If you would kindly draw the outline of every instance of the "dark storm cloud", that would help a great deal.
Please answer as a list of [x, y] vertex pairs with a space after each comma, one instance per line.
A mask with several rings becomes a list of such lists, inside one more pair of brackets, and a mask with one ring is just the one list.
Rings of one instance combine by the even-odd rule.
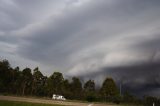
[[[154, 90], [158, 88], [160, 88], [160, 76], [159, 72], [160, 68], [160, 62], [147, 62], [149, 63], [144, 63], [137, 65], [135, 65], [127, 67], [124, 67], [110, 68], [106, 70], [110, 70], [110, 72], [108, 72], [111, 76], [115, 76], [115, 80], [117, 76], [119, 80], [118, 82], [122, 84], [124, 89], [129, 89], [133, 92], [136, 92], [136, 94], [141, 94], [146, 95], [150, 93], [145, 91], [150, 91]], [[158, 94], [154, 96], [159, 96]], [[104, 71], [105, 73], [105, 68]], [[106, 74], [107, 76], [107, 73]]]
[[[46, 57], [48, 54], [43, 54], [43, 51], [50, 51], [50, 48], [53, 47], [53, 52], [51, 49], [52, 54], [50, 55], [56, 55], [52, 57], [59, 57], [59, 50], [62, 54], [63, 52], [65, 53], [61, 55], [71, 54], [66, 52], [72, 52], [76, 51], [77, 48], [84, 46], [93, 44], [96, 40], [100, 39], [101, 41], [102, 37], [103, 37], [107, 38], [114, 35], [111, 34], [113, 33], [120, 29], [122, 30], [119, 25], [124, 24], [124, 28], [129, 27], [123, 23], [126, 18], [130, 18], [132, 17], [130, 13], [131, 9], [127, 7], [128, 11], [127, 12], [123, 12], [125, 8], [121, 8], [121, 5], [126, 2], [124, 2], [117, 4], [118, 6], [112, 9], [105, 1], [100, 1], [102, 2], [96, 2], [91, 5], [84, 6], [84, 9], [79, 8], [75, 11], [72, 10], [66, 13], [66, 11], [59, 19], [59, 17], [54, 20], [50, 20], [48, 25], [44, 28], [37, 29], [30, 34], [31, 36], [27, 38], [27, 41], [30, 42], [29, 46], [23, 50], [21, 51], [25, 53], [26, 53], [26, 57], [28, 53], [28, 56], [32, 59], [41, 59], [38, 57]], [[108, 30], [107, 31], [101, 34], [101, 32], [94, 36], [94, 32], [83, 32], [89, 27], [88, 25], [92, 24], [98, 20], [102, 20], [101, 19], [107, 22], [104, 23], [108, 24], [107, 29], [108, 27]], [[77, 41], [77, 38], [76, 40], [71, 36], [78, 36], [79, 41], [83, 42], [77, 47], [69, 49], [69, 51], [65, 51], [66, 49], [63, 50], [58, 48], [62, 48], [65, 47], [69, 48], [71, 43], [73, 43], [74, 40]], [[112, 24], [113, 20], [118, 22], [118, 24], [114, 26], [116, 29], [115, 31]], [[39, 54], [30, 53], [34, 50], [36, 51], [40, 51]], [[134, 15], [135, 14], [137, 9], [133, 11], [132, 15]], [[135, 21], [134, 20], [133, 17], [131, 20]], [[106, 12], [108, 14], [103, 14]], [[103, 26], [106, 27], [106, 25], [101, 26], [103, 27]], [[86, 43], [85, 42], [85, 38], [86, 40], [87, 38]], [[65, 42], [67, 42], [67, 47]], [[117, 17], [119, 18], [117, 20], [116, 16]], [[120, 12], [118, 11], [116, 10], [120, 10]], [[105, 19], [103, 18], [107, 18], [107, 20]], [[122, 24], [121, 22], [120, 22], [118, 21], [122, 21]], [[93, 28], [96, 26], [92, 26]], [[68, 39], [72, 39], [70, 40], [68, 41]], [[108, 26], [112, 26], [110, 27], [109, 28]], [[84, 36], [84, 39], [80, 39], [83, 38]], [[106, 35], [103, 34], [106, 33]], [[45, 59], [48, 60], [48, 58]], [[138, 8], [140, 7], [139, 5]], [[54, 47], [55, 44], [55, 49]], [[44, 49], [39, 49], [42, 48]]]
[[[160, 43], [160, 39], [158, 36], [153, 39], [149, 41], [145, 41], [138, 44], [136, 44], [130, 47], [131, 48], [135, 51], [141, 52], [144, 54], [142, 55], [147, 55], [147, 59], [144, 61], [139, 61], [133, 62], [130, 64], [124, 65], [122, 64], [118, 66], [107, 66], [107, 64], [104, 66], [95, 71], [86, 70], [84, 69], [86, 72], [79, 76], [80, 77], [85, 80], [91, 79], [95, 79], [95, 81], [99, 84], [96, 86], [101, 86], [103, 79], [105, 79], [107, 77], [112, 77], [116, 80], [118, 87], [121, 83], [123, 87], [123, 91], [127, 91], [126, 90], [130, 91], [135, 94], [139, 96], [146, 95], [150, 95], [159, 96], [160, 80], [160, 49], [159, 47]], [[97, 64], [92, 64], [92, 67], [95, 67], [93, 66]], [[140, 59], [142, 57], [136, 57]], [[124, 62], [122, 59], [121, 62]], [[89, 72], [91, 73], [86, 73]]]
[[[130, 66], [109, 67], [104, 67], [95, 72], [90, 73], [85, 75], [79, 76], [80, 78], [84, 80], [95, 79], [95, 83], [96, 82], [98, 87], [101, 86], [103, 80], [107, 77], [112, 77], [115, 81], [116, 79], [117, 87], [119, 87], [121, 83], [122, 87], [122, 92], [129, 91], [138, 96], [146, 95], [150, 95], [159, 96], [160, 90], [159, 92], [160, 84], [160, 72], [159, 74], [160, 66], [160, 61], [152, 62], [154, 61], [148, 61], [148, 62], [136, 64], [134, 64]], [[153, 91], [155, 92], [152, 92]], [[155, 93], [156, 92], [158, 93]]]
[[[29, 0], [0, 0], [0, 49], [1, 47], [0, 53], [2, 57], [10, 60], [15, 65], [19, 65], [24, 66], [24, 64], [34, 67], [39, 66], [45, 74], [50, 75], [54, 69], [59, 69], [67, 76], [79, 76], [84, 79], [93, 78], [97, 83], [101, 84], [103, 80], [106, 76], [114, 77], [118, 84], [121, 80], [125, 84], [126, 88], [133, 90], [134, 89], [152, 94], [155, 94], [154, 90], [155, 88], [157, 92], [159, 88], [159, 74], [160, 48], [160, 30], [159, 32], [160, 24], [160, 0], [81, 0]], [[149, 90], [144, 90], [145, 87]]]

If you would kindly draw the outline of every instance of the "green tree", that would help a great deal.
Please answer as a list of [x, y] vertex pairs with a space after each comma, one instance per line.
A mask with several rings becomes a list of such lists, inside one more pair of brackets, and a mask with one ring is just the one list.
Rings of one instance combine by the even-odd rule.
[[36, 67], [33, 71], [33, 75], [32, 88], [31, 94], [38, 95], [39, 95], [39, 96], [44, 94], [44, 87], [46, 80], [45, 76], [42, 76], [44, 75], [40, 72], [38, 67]]
[[20, 85], [23, 78], [20, 78], [20, 76], [21, 72], [19, 67], [17, 67], [12, 70], [11, 71], [11, 79], [12, 77], [11, 85], [10, 85], [12, 88], [12, 93], [14, 94], [18, 94], [18, 93], [20, 89], [20, 86], [22, 85]]
[[106, 78], [102, 85], [102, 86], [100, 90], [101, 95], [105, 100], [106, 101], [113, 101], [113, 98], [117, 97], [118, 96], [119, 96], [118, 88], [117, 88], [115, 83], [113, 79], [111, 78]]
[[124, 93], [123, 98], [123, 102], [130, 103], [134, 103], [135, 101], [135, 99], [133, 95], [132, 95], [127, 91], [125, 92]]
[[28, 94], [32, 84], [32, 76], [31, 69], [29, 68], [25, 68], [22, 72], [22, 78], [23, 76], [22, 83], [22, 95], [24, 95], [26, 90], [27, 87], [28, 92], [27, 92]]
[[48, 78], [47, 83], [48, 95], [51, 96], [52, 96], [53, 92], [55, 94], [61, 94], [62, 92], [62, 86], [64, 79], [62, 73], [58, 72], [55, 72]]
[[149, 96], [145, 96], [144, 99], [144, 106], [153, 106], [153, 102], [154, 104], [154, 106], [160, 106], [160, 99], [155, 97]]
[[71, 89], [73, 96], [73, 98], [77, 99], [81, 99], [82, 93], [82, 84], [79, 78], [75, 77], [73, 77], [72, 80], [71, 85]]
[[68, 99], [72, 99], [72, 96], [71, 85], [68, 80], [69, 79], [65, 79], [63, 82], [62, 88], [62, 92], [63, 96], [67, 98]]
[[9, 92], [11, 88], [10, 85], [12, 80], [11, 76], [11, 72], [12, 68], [11, 68], [9, 63], [8, 60], [3, 60], [1, 61], [0, 62], [0, 92]]
[[93, 80], [88, 80], [84, 85], [84, 95], [86, 99], [86, 100], [91, 102], [96, 100], [96, 95], [95, 88], [95, 84]]
[[95, 84], [93, 80], [88, 80], [84, 85], [84, 91], [87, 92], [94, 92], [95, 90]]

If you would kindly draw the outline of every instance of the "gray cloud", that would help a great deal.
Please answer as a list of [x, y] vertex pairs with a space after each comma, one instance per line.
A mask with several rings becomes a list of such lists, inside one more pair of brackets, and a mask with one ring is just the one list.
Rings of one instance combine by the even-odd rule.
[[[126, 88], [133, 90], [134, 89], [154, 94], [153, 89], [159, 89], [159, 75], [159, 68], [160, 52], [159, 44], [160, 36], [160, 6], [159, 8], [160, 0], [98, 0], [100, 1], [92, 0], [56, 0], [52, 1], [48, 0], [33, 0], [35, 1], [27, 0], [0, 0], [0, 46], [1, 50], [0, 51], [1, 58], [5, 58], [10, 60], [13, 66], [19, 65], [24, 68], [26, 64], [30, 67], [40, 66], [44, 74], [50, 75], [55, 69], [59, 69], [66, 76], [78, 76], [84, 79], [93, 78], [100, 85], [106, 76], [111, 76], [115, 78], [118, 83], [123, 80], [126, 85]], [[148, 91], [143, 89], [147, 87]], [[145, 74], [150, 73], [152, 74]]]

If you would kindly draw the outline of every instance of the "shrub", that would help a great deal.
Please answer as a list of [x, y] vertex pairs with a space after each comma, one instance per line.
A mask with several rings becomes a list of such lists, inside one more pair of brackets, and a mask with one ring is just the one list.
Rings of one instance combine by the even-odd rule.
[[160, 106], [160, 99], [159, 99], [155, 97], [147, 96], [149, 97], [145, 97], [144, 101], [144, 105], [147, 106], [153, 106], [153, 102], [155, 105], [156, 106]]

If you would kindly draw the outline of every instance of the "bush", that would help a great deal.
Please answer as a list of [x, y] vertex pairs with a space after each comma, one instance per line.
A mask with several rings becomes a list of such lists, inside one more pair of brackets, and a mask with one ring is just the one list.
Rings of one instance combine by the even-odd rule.
[[10, 94], [6, 92], [3, 93], [4, 96], [8, 96]]
[[117, 97], [113, 97], [112, 101], [114, 102], [112, 103], [120, 104], [122, 102], [122, 98], [119, 96], [115, 96]]
[[160, 99], [159, 99], [155, 97], [147, 96], [149, 97], [145, 97], [144, 101], [144, 105], [147, 106], [153, 106], [153, 102], [155, 105], [156, 106], [160, 106]]
[[86, 98], [87, 101], [90, 102], [96, 101], [96, 97], [92, 95], [88, 95]]

